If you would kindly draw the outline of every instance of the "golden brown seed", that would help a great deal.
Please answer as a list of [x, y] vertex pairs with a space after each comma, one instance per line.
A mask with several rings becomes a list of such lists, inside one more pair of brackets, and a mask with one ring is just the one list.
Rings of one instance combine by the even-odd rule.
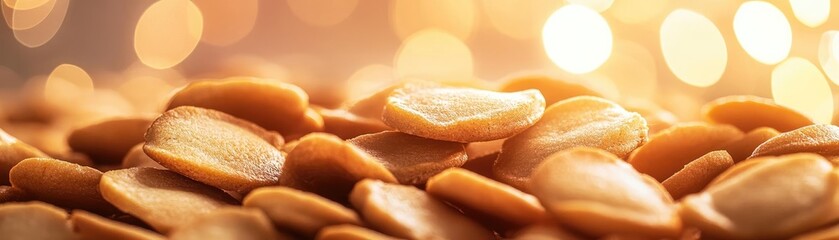
[[90, 157], [93, 161], [99, 164], [118, 164], [133, 146], [144, 141], [144, 135], [151, 123], [153, 119], [143, 118], [126, 118], [122, 119], [112, 119], [77, 129], [71, 132], [67, 140], [70, 147], [75, 151], [83, 153]]
[[682, 123], [654, 135], [648, 143], [635, 150], [629, 157], [627, 161], [640, 172], [651, 176], [660, 182], [664, 181], [692, 161], [714, 150], [721, 150], [725, 144], [733, 140], [742, 138], [743, 134], [738, 129], [728, 125], [715, 125], [703, 123]]
[[32, 158], [20, 161], [10, 172], [10, 180], [13, 187], [21, 189], [36, 199], [68, 208], [79, 208], [97, 212], [106, 213], [116, 212], [113, 206], [103, 199], [98, 188], [102, 173], [95, 169], [59, 160], [44, 158]]
[[347, 201], [347, 196], [357, 182], [365, 178], [378, 179], [388, 182], [398, 182], [391, 172], [373, 157], [357, 147], [342, 140], [336, 136], [323, 133], [312, 133], [301, 138], [299, 142], [289, 154], [283, 167], [283, 173], [280, 177], [280, 185], [316, 193], [334, 201], [343, 202]]
[[336, 109], [314, 108], [323, 118], [325, 132], [335, 135], [343, 139], [350, 139], [361, 135], [380, 132], [391, 129], [381, 122], [380, 118], [369, 118], [361, 117], [341, 109]]
[[672, 113], [651, 102], [645, 101], [627, 101], [620, 104], [629, 111], [639, 113], [646, 121], [649, 128], [649, 134], [655, 134], [678, 123], [678, 118]]
[[306, 130], [300, 130], [301, 125], [306, 125], [303, 121], [308, 107], [308, 97], [304, 91], [295, 85], [274, 81], [252, 78], [240, 77], [227, 79], [220, 81], [201, 81], [192, 83], [174, 95], [169, 104], [168, 109], [173, 109], [180, 106], [192, 106], [218, 110], [254, 123], [266, 129], [279, 132], [283, 135], [304, 134]]
[[763, 156], [777, 156], [794, 153], [800, 153], [807, 152], [819, 154], [826, 158], [830, 158], [839, 156], [839, 127], [825, 124], [826, 125], [813, 125], [780, 134], [768, 140], [757, 147], [749, 158], [753, 158]]
[[777, 158], [765, 157], [757, 157], [759, 158], [748, 159], [737, 163], [720, 174], [709, 183], [706, 188], [711, 186], [716, 185], [744, 172], [748, 169], [772, 161], [777, 160]]
[[263, 213], [258, 210], [233, 207], [224, 207], [202, 216], [174, 230], [170, 237], [174, 240], [207, 240], [211, 239], [218, 240], [269, 240], [294, 239], [289, 236], [276, 231], [270, 221]]
[[547, 105], [551, 105], [559, 101], [573, 97], [580, 96], [586, 96], [603, 97], [601, 94], [587, 87], [577, 84], [560, 80], [545, 76], [535, 75], [537, 76], [527, 76], [510, 79], [501, 86], [499, 91], [508, 92], [513, 92], [531, 89], [536, 89], [540, 91], [544, 97]]
[[728, 142], [723, 148], [725, 150], [731, 155], [735, 163], [742, 161], [749, 157], [759, 145], [780, 134], [778, 131], [767, 127], [759, 127], [745, 134], [742, 138]]
[[361, 214], [366, 222], [386, 234], [400, 238], [415, 239], [494, 239], [494, 235], [477, 223], [463, 215], [455, 209], [414, 187], [387, 183], [368, 179], [360, 182], [354, 187], [350, 196], [350, 202]]
[[506, 140], [502, 147], [501, 153], [493, 168], [494, 175], [500, 181], [526, 191], [526, 183], [535, 167], [548, 156], [556, 152], [578, 146], [585, 146], [602, 148], [622, 158], [626, 156], [634, 149], [646, 142], [648, 130], [644, 119], [636, 113], [628, 112], [618, 105], [610, 101], [594, 97], [583, 96], [570, 98], [556, 103], [547, 109], [544, 116], [537, 124], [525, 131]]
[[453, 168], [442, 172], [429, 179], [426, 188], [428, 194], [452, 204], [462, 209], [467, 209], [478, 212], [482, 215], [490, 216], [502, 222], [518, 226], [524, 226], [536, 223], [546, 218], [545, 210], [536, 198], [517, 189], [460, 168]]
[[32, 200], [31, 196], [22, 190], [21, 189], [9, 186], [0, 186], [0, 203], [15, 202], [20, 202]]
[[149, 157], [143, 150], [143, 143], [140, 144], [138, 144], [131, 148], [122, 161], [121, 168], [143, 167], [147, 167], [161, 169], [167, 169]]
[[283, 229], [290, 230], [308, 237], [314, 236], [323, 228], [332, 225], [347, 224], [360, 225], [362, 224], [358, 216], [354, 211], [334, 202], [314, 194], [284, 187], [263, 187], [253, 191], [246, 196], [243, 202], [244, 207], [261, 209], [275, 225]]
[[358, 226], [354, 225], [337, 225], [331, 226], [325, 228], [318, 233], [315, 239], [318, 240], [396, 240], [396, 238], [377, 232], [373, 230]]
[[834, 201], [839, 181], [839, 176], [828, 161], [818, 155], [806, 153], [787, 155], [750, 167], [722, 182], [710, 186], [699, 194], [689, 196], [682, 200], [681, 217], [689, 224], [700, 228], [705, 233], [713, 237], [729, 239], [783, 239], [812, 229], [837, 219]]
[[408, 84], [414, 84], [410, 82], [408, 83], [399, 83], [380, 90], [366, 97], [350, 103], [345, 106], [348, 112], [352, 113], [358, 116], [374, 119], [381, 119], [384, 107], [387, 103], [389, 97], [395, 89], [401, 88]]
[[136, 240], [161, 240], [166, 239], [162, 235], [139, 227], [111, 220], [101, 216], [80, 210], [74, 210], [70, 217], [74, 231], [84, 240], [107, 239]]
[[121, 210], [142, 220], [161, 233], [168, 233], [174, 228], [188, 222], [193, 219], [220, 207], [230, 204], [235, 204], [235, 200], [220, 190], [215, 188], [187, 178], [171, 171], [148, 168], [132, 168], [128, 169], [110, 171], [103, 174], [99, 187], [103, 197], [109, 202]]
[[557, 239], [566, 240], [581, 240], [586, 238], [579, 237], [563, 229], [558, 225], [552, 222], [542, 222], [544, 223], [535, 224], [527, 227], [519, 231], [514, 234], [512, 239], [517, 240], [559, 240]]
[[699, 192], [715, 178], [727, 169], [731, 167], [734, 163], [731, 156], [725, 150], [721, 150], [711, 152], [697, 159], [690, 162], [681, 169], [661, 183], [674, 199], [679, 199], [690, 194]]
[[432, 86], [426, 83], [419, 84], [407, 84], [403, 87], [395, 90], [390, 96], [382, 114], [382, 120], [389, 126], [397, 130], [410, 134], [438, 140], [468, 143], [493, 140], [510, 137], [528, 128], [541, 118], [545, 108], [545, 100], [537, 90], [528, 90], [510, 93], [505, 93], [466, 88], [439, 86]]
[[37, 149], [25, 143], [21, 142], [4, 131], [0, 128], [0, 184], [9, 184], [9, 173], [10, 169], [23, 160], [28, 158], [45, 157], [50, 157], [44, 153]]
[[222, 189], [241, 192], [245, 192], [261, 186], [276, 185], [285, 156], [277, 149], [283, 145], [283, 138], [274, 132], [267, 131], [252, 123], [215, 110], [192, 107], [179, 107], [166, 112], [154, 121], [145, 137], [144, 152], [163, 166], [188, 177]]
[[397, 179], [399, 183], [411, 185], [419, 185], [423, 184], [432, 176], [448, 168], [462, 166], [467, 159], [463, 143], [434, 140], [393, 131], [363, 135], [347, 141], [373, 157], [390, 171]]
[[682, 226], [669, 195], [658, 182], [648, 176], [640, 174], [628, 164], [611, 153], [598, 149], [586, 147], [578, 147], [559, 152], [549, 157], [535, 170], [531, 179], [531, 190], [550, 214], [561, 223], [594, 236], [603, 236], [609, 234], [624, 234], [657, 237], [677, 236]]
[[295, 140], [301, 137], [306, 134], [313, 132], [322, 132], [324, 129], [324, 122], [323, 118], [315, 109], [310, 108], [305, 111], [304, 116], [301, 120], [298, 121], [295, 133], [286, 134], [286, 138], [290, 140]]
[[39, 202], [29, 202], [27, 203], [8, 203], [0, 205], [0, 236], [5, 240], [73, 240], [77, 239], [66, 219], [67, 219], [67, 214], [64, 210], [51, 205]]
[[746, 95], [748, 96], [730, 96], [719, 98], [704, 105], [701, 110], [704, 119], [712, 123], [725, 124], [733, 125], [745, 133], [761, 127], [769, 127], [777, 130], [781, 132], [785, 132], [797, 129], [814, 123], [809, 118], [793, 110], [776, 104], [770, 99]]
[[466, 152], [467, 156], [470, 161], [474, 159], [493, 154], [496, 154], [500, 152], [503, 144], [506, 139], [501, 139], [497, 140], [483, 142], [477, 142], [469, 143], [466, 147]]

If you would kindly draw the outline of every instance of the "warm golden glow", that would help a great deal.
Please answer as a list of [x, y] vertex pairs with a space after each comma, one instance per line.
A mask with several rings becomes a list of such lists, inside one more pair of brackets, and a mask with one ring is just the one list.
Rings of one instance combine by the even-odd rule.
[[358, 0], [286, 0], [293, 14], [303, 22], [310, 25], [323, 27], [335, 25], [347, 19], [353, 12], [358, 4]]
[[787, 58], [791, 48], [792, 40], [791, 28], [787, 19], [781, 11], [776, 7], [769, 3], [761, 1], [749, 1], [743, 3], [739, 8], [735, 14], [733, 24], [735, 34], [738, 41], [745, 51], [751, 56], [758, 61], [765, 64], [775, 64]]
[[460, 0], [456, 1], [446, 0], [424, 0], [416, 1], [409, 0], [405, 1], [393, 1], [390, 14], [390, 19], [395, 32], [400, 38], [404, 39], [414, 33], [429, 28], [435, 28], [443, 30], [463, 40], [467, 38], [471, 35], [476, 24], [477, 17], [475, 0]]
[[660, 40], [663, 56], [667, 65], [677, 78], [688, 84], [699, 87], [709, 87], [719, 80], [725, 70], [727, 63], [727, 49], [723, 38], [718, 28], [707, 18], [691, 10], [678, 9], [669, 14], [662, 24], [660, 31]]
[[805, 25], [811, 27], [817, 27], [827, 21], [830, 13], [830, 6], [831, 8], [830, 0], [790, 0], [790, 4], [794, 14], [797, 19]]
[[82, 98], [89, 96], [93, 93], [94, 89], [93, 81], [86, 71], [77, 66], [70, 64], [61, 64], [52, 71], [46, 81], [44, 87], [44, 95], [46, 102], [56, 106], [68, 106]]
[[471, 81], [473, 76], [473, 61], [470, 49], [461, 41], [456, 37], [444, 31], [437, 29], [428, 29], [416, 33], [408, 37], [397, 52], [394, 63], [397, 79], [412, 78], [418, 78], [446, 82]]
[[779, 104], [798, 111], [813, 119], [817, 123], [830, 123], [833, 115], [833, 97], [828, 82], [816, 66], [806, 59], [793, 57], [776, 66], [772, 73], [771, 81], [772, 95], [775, 101]]
[[203, 32], [201, 40], [212, 45], [225, 46], [235, 43], [250, 33], [253, 28], [257, 18], [258, 10], [258, 0], [238, 0], [234, 1], [224, 0], [201, 0], [194, 2], [200, 10], [203, 16], [204, 24]]
[[347, 96], [350, 102], [358, 98], [368, 96], [386, 87], [395, 83], [394, 69], [390, 66], [379, 64], [372, 64], [363, 67], [358, 70], [349, 77], [346, 84], [347, 88]]
[[596, 69], [608, 59], [611, 53], [613, 40], [611, 30], [607, 22], [596, 12], [587, 7], [579, 5], [567, 5], [554, 12], [545, 23], [542, 33], [542, 39], [548, 57], [560, 68], [571, 73], [580, 74], [590, 72]]
[[820, 65], [829, 79], [833, 81], [833, 83], [839, 85], [839, 31], [828, 31], [823, 34], [819, 42], [818, 57]]
[[619, 0], [614, 2], [608, 12], [618, 21], [629, 24], [635, 24], [644, 23], [655, 17], [660, 15], [667, 6], [668, 1], [664, 0]]
[[582, 5], [590, 8], [598, 12], [602, 12], [610, 8], [615, 0], [567, 0], [568, 3]]
[[[35, 9], [25, 10], [26, 11], [45, 11], [40, 8], [51, 8], [51, 10], [45, 10], [49, 13], [41, 20], [37, 20], [41, 15], [24, 16], [18, 17], [16, 9], [13, 13], [12, 20], [12, 26], [14, 35], [18, 42], [25, 46], [32, 48], [38, 47], [44, 45], [52, 39], [58, 31], [63, 23], [66, 15], [69, 3], [69, 0], [49, 0], [54, 1], [54, 5], [51, 7], [47, 4]], [[19, 20], [23, 21], [23, 19], [28, 19], [24, 25], [22, 26], [15, 22]], [[24, 30], [23, 27], [29, 27]], [[21, 29], [15, 29], [19, 27]], [[27, 18], [32, 17], [32, 19]]]
[[538, 37], [541, 30], [542, 25], [552, 13], [562, 5], [563, 0], [530, 0], [526, 1], [514, 0], [493, 0], [489, 1], [480, 1], [491, 25], [498, 31], [508, 36], [519, 39], [529, 39]]
[[655, 59], [649, 51], [638, 43], [626, 41], [616, 41], [611, 56], [596, 73], [599, 73], [609, 77], [613, 83], [616, 90], [620, 90], [621, 97], [626, 98], [646, 98], [656, 94], [657, 82], [657, 69], [655, 63]]
[[[14, 30], [21, 30], [30, 29], [36, 26], [45, 20], [50, 14], [54, 8], [57, 0], [48, 0], [45, 4], [41, 4], [40, 6], [23, 10], [13, 7], [11, 16], [12, 15], [10, 27]], [[28, 1], [17, 1], [17, 4], [21, 4]]]
[[40, 7], [49, 2], [55, 0], [3, 0], [3, 2], [6, 6], [14, 9], [15, 10], [28, 10]]
[[134, 34], [134, 49], [141, 62], [148, 66], [158, 69], [168, 68], [177, 65], [192, 53], [202, 36], [203, 26], [202, 14], [195, 4], [188, 0], [161, 0], [151, 5], [140, 18], [136, 26]]

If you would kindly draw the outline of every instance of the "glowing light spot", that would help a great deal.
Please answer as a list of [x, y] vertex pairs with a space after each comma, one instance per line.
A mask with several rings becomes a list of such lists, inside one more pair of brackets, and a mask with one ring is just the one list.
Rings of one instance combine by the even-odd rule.
[[214, 45], [221, 46], [226, 46], [234, 43], [245, 37], [253, 28], [257, 18], [258, 4], [258, 0], [239, 0], [235, 1], [219, 0], [203, 0], [194, 2], [200, 10], [203, 16], [204, 26], [201, 41]]
[[645, 98], [654, 95], [657, 87], [656, 80], [657, 76], [655, 59], [648, 49], [638, 43], [626, 41], [616, 41], [611, 56], [596, 73], [603, 74], [609, 78], [616, 89], [620, 89], [620, 95], [624, 97]]
[[133, 105], [134, 109], [141, 113], [159, 113], [160, 109], [163, 109], [168, 102], [170, 92], [176, 88], [165, 80], [156, 77], [146, 76], [137, 76], [135, 77], [131, 77], [126, 81], [125, 81], [115, 90], [120, 94], [129, 102]]
[[397, 35], [402, 39], [404, 39], [418, 31], [429, 28], [436, 28], [448, 32], [461, 39], [467, 39], [471, 34], [476, 24], [476, 4], [474, 0], [460, 0], [456, 1], [446, 0], [430, 0], [410, 1], [393, 1], [390, 11], [390, 19]]
[[582, 5], [590, 8], [598, 12], [602, 12], [610, 8], [615, 0], [567, 0], [568, 3]]
[[473, 76], [473, 61], [470, 49], [461, 41], [456, 37], [446, 32], [436, 29], [428, 29], [416, 33], [408, 37], [397, 52], [394, 62], [395, 73], [398, 79], [409, 78], [418, 78], [435, 81], [471, 81]]
[[751, 56], [758, 61], [765, 64], [775, 64], [787, 58], [791, 48], [792, 40], [791, 26], [781, 11], [776, 7], [770, 3], [759, 1], [749, 1], [743, 3], [739, 8], [735, 14], [733, 24], [735, 35], [743, 49]]
[[84, 70], [77, 66], [70, 64], [61, 64], [54, 69], [50, 74], [47, 79], [44, 86], [44, 96], [47, 102], [52, 105], [59, 106], [69, 105], [81, 98], [86, 97], [92, 94], [94, 90], [93, 82], [90, 76]]
[[668, 3], [666, 0], [619, 0], [614, 2], [608, 12], [618, 21], [629, 24], [637, 24], [646, 22], [662, 13]]
[[596, 12], [587, 7], [579, 5], [567, 5], [554, 12], [545, 23], [542, 34], [543, 42], [548, 57], [558, 66], [564, 70], [572, 73], [579, 74], [590, 72], [596, 69], [608, 59], [612, 50], [612, 32], [607, 22]]
[[[47, 16], [42, 20], [36, 22], [38, 16], [34, 15], [23, 17], [17, 15], [17, 9], [12, 14], [12, 21], [11, 25], [13, 29], [13, 34], [18, 42], [27, 47], [33, 48], [41, 46], [47, 43], [53, 38], [60, 28], [65, 18], [70, 0], [51, 0], [55, 3], [48, 12]], [[25, 11], [45, 11], [40, 8], [48, 8], [50, 4], [45, 4], [38, 8], [27, 10]], [[20, 19], [27, 19], [23, 25], [21, 26], [16, 23]], [[24, 29], [15, 29], [16, 27], [27, 27], [31, 24], [35, 24], [28, 28]], [[32, 16], [32, 20], [28, 18]]]
[[801, 22], [805, 25], [814, 28], [826, 22], [829, 16], [831, 7], [830, 0], [790, 0], [790, 4], [792, 8], [794, 16]]
[[699, 87], [705, 87], [715, 84], [721, 77], [727, 64], [727, 49], [723, 37], [715, 25], [707, 18], [695, 12], [682, 9], [677, 9], [668, 15], [662, 24], [660, 31], [660, 41], [665, 62], [670, 69], [679, 79], [688, 84]]
[[491, 1], [481, 1], [483, 8], [487, 15], [490, 23], [496, 30], [508, 36], [519, 39], [529, 39], [538, 36], [541, 30], [541, 26], [550, 15], [554, 11], [562, 5], [562, 0], [532, 0], [528, 1], [510, 0], [493, 0]]
[[820, 64], [825, 73], [833, 83], [839, 85], [839, 31], [828, 31], [823, 33], [819, 43], [818, 56]]
[[355, 9], [358, 3], [358, 0], [287, 0], [288, 4], [293, 14], [302, 21], [309, 25], [325, 27], [335, 25], [343, 21], [350, 16]]
[[[37, 7], [24, 10], [19, 9], [12, 7], [12, 15], [10, 27], [14, 30], [21, 30], [30, 29], [36, 26], [45, 20], [50, 14], [54, 8], [56, 4], [56, 0], [50, 0], [43, 4]], [[17, 1], [17, 4], [21, 4], [28, 1]]]
[[3, 0], [4, 4], [8, 7], [12, 8], [16, 10], [27, 10], [37, 8], [42, 6], [53, 0]]
[[368, 96], [388, 86], [392, 85], [395, 81], [394, 70], [392, 67], [380, 64], [372, 64], [363, 67], [358, 70], [349, 77], [346, 84], [347, 88], [347, 96], [350, 102], [360, 97]]
[[776, 66], [771, 75], [771, 83], [772, 95], [775, 101], [779, 104], [798, 111], [811, 118], [818, 123], [830, 123], [833, 115], [833, 97], [828, 83], [817, 67], [809, 61], [805, 59], [796, 57], [792, 57]]
[[203, 27], [202, 14], [195, 4], [188, 0], [161, 0], [151, 5], [141, 16], [136, 26], [134, 36], [134, 49], [140, 61], [144, 64], [153, 68], [160, 69], [168, 68], [177, 65], [192, 53], [201, 38]]

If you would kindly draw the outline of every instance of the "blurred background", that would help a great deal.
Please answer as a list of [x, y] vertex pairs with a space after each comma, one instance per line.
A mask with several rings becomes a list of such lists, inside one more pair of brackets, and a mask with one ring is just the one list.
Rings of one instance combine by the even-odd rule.
[[236, 76], [254, 76], [295, 83], [307, 90], [314, 104], [335, 108], [343, 102], [376, 91], [376, 87], [410, 77], [439, 81], [478, 81], [488, 87], [516, 76], [542, 74], [587, 86], [618, 102], [645, 102], [667, 110], [683, 121], [696, 120], [703, 103], [721, 96], [746, 94], [772, 98], [778, 103], [805, 113], [817, 122], [828, 123], [833, 119], [839, 73], [839, 6], [829, 0], [774, 0], [760, 1], [704, 0], [380, 0], [369, 1], [351, 0], [143, 0], [121, 1], [99, 0], [0, 0], [4, 22], [0, 28], [0, 112], [3, 126], [14, 129], [69, 128], [107, 117], [158, 113], [172, 91], [191, 81]]

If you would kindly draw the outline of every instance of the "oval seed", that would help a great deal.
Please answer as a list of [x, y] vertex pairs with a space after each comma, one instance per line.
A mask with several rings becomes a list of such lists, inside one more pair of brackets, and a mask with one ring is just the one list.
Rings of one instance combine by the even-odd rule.
[[503, 83], [499, 90], [503, 92], [513, 92], [531, 89], [536, 89], [540, 91], [544, 97], [547, 105], [551, 105], [559, 101], [578, 96], [584, 96], [603, 97], [603, 95], [585, 86], [552, 78], [547, 76], [537, 75], [535, 76], [528, 76], [513, 78]]
[[733, 166], [734, 162], [732, 158], [726, 151], [721, 150], [711, 152], [701, 157], [686, 164], [684, 168], [674, 174], [662, 182], [663, 187], [667, 190], [674, 199], [679, 199], [690, 194], [699, 192], [715, 178], [727, 169]]
[[323, 228], [317, 235], [315, 239], [318, 240], [395, 240], [398, 239], [366, 228], [354, 225], [336, 225]]
[[738, 129], [728, 125], [715, 125], [703, 123], [682, 123], [653, 135], [648, 143], [635, 150], [629, 157], [627, 161], [640, 172], [651, 176], [660, 182], [664, 181], [692, 161], [711, 151], [723, 149], [724, 144], [736, 139], [742, 138], [743, 134]]
[[224, 207], [199, 217], [173, 231], [171, 235], [171, 239], [176, 240], [206, 240], [210, 239], [219, 240], [266, 240], [295, 239], [285, 234], [282, 234], [276, 231], [270, 221], [263, 213], [258, 210], [229, 207]]
[[70, 227], [67, 221], [67, 214], [64, 210], [51, 205], [39, 202], [30, 202], [26, 203], [9, 203], [0, 205], [0, 235], [3, 239], [8, 240], [73, 240], [77, 238]]
[[121, 210], [142, 220], [161, 233], [167, 233], [176, 227], [220, 207], [230, 204], [235, 204], [235, 200], [221, 190], [187, 178], [171, 171], [148, 168], [131, 168], [127, 169], [110, 171], [103, 174], [99, 187], [103, 197], [109, 202]]
[[768, 140], [757, 147], [749, 158], [764, 156], [776, 156], [794, 153], [800, 153], [807, 152], [819, 154], [827, 158], [830, 158], [839, 156], [839, 127], [832, 125], [823, 124], [825, 125], [813, 125], [780, 134]]
[[421, 84], [407, 84], [403, 87], [396, 90], [389, 96], [382, 115], [382, 120], [389, 126], [406, 133], [438, 140], [458, 142], [474, 142], [487, 141], [509, 137], [528, 128], [541, 118], [545, 108], [545, 100], [537, 90], [528, 90], [510, 93], [505, 93], [458, 87], [434, 86], [425, 83]]
[[431, 177], [448, 168], [463, 166], [467, 159], [463, 143], [434, 140], [393, 131], [363, 135], [346, 141], [354, 145], [374, 158], [389, 170], [397, 179], [399, 183], [411, 185], [422, 185]]
[[95, 162], [101, 164], [115, 164], [119, 163], [133, 146], [144, 141], [144, 135], [149, 126], [151, 125], [152, 119], [142, 118], [127, 118], [123, 119], [112, 119], [77, 129], [71, 132], [67, 140], [68, 145], [75, 151], [83, 153], [90, 157]]
[[723, 149], [727, 151], [731, 156], [735, 163], [739, 162], [748, 158], [759, 145], [780, 134], [777, 130], [766, 127], [759, 127], [745, 134], [742, 138], [726, 143]]
[[725, 124], [733, 125], [745, 133], [761, 127], [769, 127], [777, 130], [781, 132], [785, 132], [797, 129], [808, 125], [812, 125], [813, 121], [807, 117], [791, 109], [776, 104], [773, 100], [754, 96], [728, 96], [719, 98], [704, 105], [701, 110], [704, 119], [712, 123]]
[[121, 168], [144, 167], [154, 168], [159, 169], [167, 169], [149, 157], [143, 150], [143, 143], [140, 144], [138, 144], [131, 148], [122, 161]]
[[361, 135], [380, 132], [388, 130], [389, 128], [377, 118], [374, 119], [361, 117], [346, 111], [347, 110], [336, 109], [314, 108], [322, 117], [324, 122], [324, 132], [326, 132], [337, 136], [343, 139], [350, 139]]
[[531, 190], [550, 214], [561, 223], [595, 236], [603, 236], [609, 234], [634, 234], [651, 237], [673, 237], [678, 235], [682, 226], [669, 195], [658, 182], [648, 176], [640, 174], [628, 164], [613, 154], [599, 149], [584, 147], [578, 147], [559, 152], [549, 157], [535, 170], [531, 179]]
[[378, 179], [388, 182], [398, 182], [393, 174], [379, 162], [359, 148], [342, 140], [336, 136], [323, 133], [312, 133], [301, 138], [292, 151], [288, 154], [279, 183], [281, 185], [315, 193], [335, 201], [344, 202], [355, 183], [365, 178]]
[[275, 225], [284, 229], [291, 230], [309, 237], [314, 236], [323, 228], [332, 225], [347, 224], [360, 225], [362, 224], [358, 216], [354, 211], [334, 202], [314, 194], [284, 187], [263, 187], [253, 191], [246, 196], [243, 202], [244, 207], [261, 209]]
[[50, 157], [44, 153], [37, 149], [25, 143], [21, 142], [4, 131], [0, 128], [0, 184], [10, 184], [9, 179], [9, 171], [22, 160], [30, 158], [45, 157]]
[[48, 158], [31, 158], [20, 162], [10, 171], [10, 180], [13, 187], [21, 189], [36, 199], [64, 207], [85, 209], [97, 212], [108, 213], [116, 212], [114, 207], [103, 199], [99, 191], [99, 183], [102, 173], [96, 169], [67, 162]]
[[731, 239], [783, 239], [836, 220], [835, 207], [833, 201], [839, 181], [839, 175], [832, 171], [834, 167], [821, 156], [806, 153], [787, 155], [771, 160], [764, 160], [761, 164], [748, 168], [724, 181], [710, 186], [700, 194], [688, 196], [682, 202], [682, 219], [713, 237]]
[[381, 181], [368, 179], [360, 182], [354, 187], [350, 196], [350, 202], [361, 214], [366, 222], [385, 233], [395, 237], [411, 239], [494, 239], [494, 235], [477, 223], [463, 215], [455, 209], [444, 203], [433, 198], [424, 192], [414, 187], [387, 183]]
[[139, 227], [111, 220], [101, 216], [80, 210], [74, 210], [70, 217], [74, 230], [82, 239], [110, 239], [133, 240], [161, 240], [166, 239], [162, 235]]
[[307, 133], [308, 129], [300, 129], [301, 126], [305, 126], [304, 120], [308, 105], [308, 97], [304, 91], [295, 85], [264, 79], [239, 77], [226, 79], [219, 81], [205, 81], [193, 82], [181, 90], [172, 97], [167, 109], [173, 109], [180, 106], [192, 106], [217, 110], [254, 123], [266, 129], [278, 132], [283, 135], [299, 135]]
[[436, 175], [429, 179], [425, 190], [431, 195], [461, 208], [476, 211], [483, 215], [493, 217], [501, 222], [518, 226], [525, 226], [546, 219], [545, 211], [536, 198], [517, 189], [460, 168], [451, 168]]
[[525, 131], [505, 141], [499, 156], [493, 167], [494, 174], [500, 181], [521, 189], [525, 189], [529, 178], [534, 168], [548, 156], [556, 152], [578, 146], [585, 146], [602, 148], [620, 157], [625, 157], [634, 149], [646, 142], [648, 129], [645, 121], [639, 114], [626, 111], [615, 103], [595, 97], [582, 96], [568, 99], [558, 102], [548, 108], [542, 118], [537, 124]]
[[278, 148], [284, 143], [282, 137], [274, 132], [267, 131], [254, 124], [218, 111], [193, 107], [179, 107], [166, 112], [156, 119], [147, 132], [144, 152], [163, 166], [188, 177], [222, 189], [240, 192], [245, 192], [261, 186], [275, 185], [278, 181], [284, 157]]

